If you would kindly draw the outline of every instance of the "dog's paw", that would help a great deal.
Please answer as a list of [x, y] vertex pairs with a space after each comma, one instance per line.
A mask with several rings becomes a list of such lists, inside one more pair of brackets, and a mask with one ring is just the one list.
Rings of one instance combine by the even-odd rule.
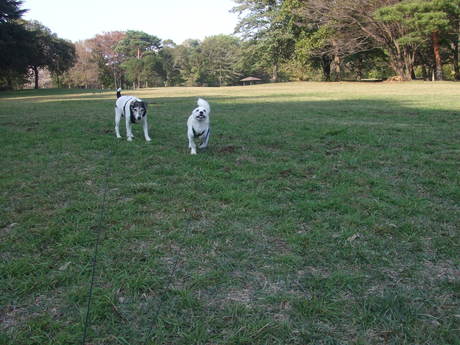
[[134, 139], [132, 137], [128, 137], [127, 140], [128, 141], [132, 141]]
[[197, 154], [196, 150], [191, 150], [191, 155], [196, 155]]
[[151, 138], [149, 137], [145, 139], [147, 140], [145, 141], [150, 142], [151, 140]]
[[198, 147], [201, 149], [203, 149], [207, 148], [207, 145], [206, 144], [202, 144]]

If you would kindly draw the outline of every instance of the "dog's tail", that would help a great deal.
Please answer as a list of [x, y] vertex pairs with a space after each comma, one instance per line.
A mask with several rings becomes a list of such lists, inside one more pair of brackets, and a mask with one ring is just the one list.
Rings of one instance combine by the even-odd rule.
[[207, 112], [209, 115], [210, 111], [210, 107], [209, 103], [205, 100], [201, 98], [198, 98], [197, 103], [199, 107], [203, 107], [203, 108], [207, 109]]
[[119, 88], [115, 91], [117, 91], [116, 95], [117, 99], [121, 97], [121, 93], [122, 89], [120, 88]]

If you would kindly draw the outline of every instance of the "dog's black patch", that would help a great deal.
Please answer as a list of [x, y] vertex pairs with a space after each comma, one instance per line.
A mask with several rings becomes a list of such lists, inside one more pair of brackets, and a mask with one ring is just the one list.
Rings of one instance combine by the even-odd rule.
[[137, 103], [135, 102], [131, 102], [130, 107], [129, 105], [130, 111], [130, 119], [131, 123], [136, 123], [135, 117], [133, 113], [134, 111], [134, 107], [135, 109], [134, 103]]
[[143, 115], [144, 117], [145, 115], [147, 110], [145, 102], [141, 101], [138, 101], [134, 102], [135, 106], [140, 107], [142, 108], [144, 112]]

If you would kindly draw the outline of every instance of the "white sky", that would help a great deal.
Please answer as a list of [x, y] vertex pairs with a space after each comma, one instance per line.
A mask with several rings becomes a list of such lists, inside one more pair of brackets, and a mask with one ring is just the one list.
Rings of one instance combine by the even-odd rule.
[[21, 8], [30, 10], [23, 17], [28, 20], [37, 20], [47, 27], [61, 38], [68, 39], [74, 42], [80, 40], [92, 38], [97, 34], [113, 31], [139, 30], [158, 37], [163, 40], [171, 39], [178, 44], [189, 38], [196, 39], [203, 39], [208, 36], [220, 34], [232, 34], [238, 20], [237, 15], [228, 11], [236, 5], [232, 0], [76, 0], [24, 0]]

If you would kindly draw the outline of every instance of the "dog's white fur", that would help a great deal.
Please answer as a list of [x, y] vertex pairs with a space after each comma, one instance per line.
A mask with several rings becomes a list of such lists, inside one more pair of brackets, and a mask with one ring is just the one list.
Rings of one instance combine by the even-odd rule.
[[191, 150], [191, 154], [193, 155], [197, 154], [195, 139], [196, 138], [200, 139], [201, 143], [199, 148], [206, 148], [208, 144], [210, 133], [210, 118], [209, 118], [211, 111], [209, 104], [206, 100], [199, 98], [197, 102], [198, 107], [194, 109], [188, 119], [187, 124], [187, 134], [189, 142], [189, 149]]
[[151, 139], [148, 132], [147, 111], [145, 102], [133, 96], [121, 96], [121, 89], [117, 89], [117, 100], [115, 104], [115, 130], [117, 138], [121, 138], [119, 130], [119, 125], [121, 117], [125, 117], [126, 123], [127, 140], [131, 142], [134, 137], [131, 126], [133, 122], [134, 123], [141, 122], [143, 126], [143, 129], [145, 140], [149, 142]]

